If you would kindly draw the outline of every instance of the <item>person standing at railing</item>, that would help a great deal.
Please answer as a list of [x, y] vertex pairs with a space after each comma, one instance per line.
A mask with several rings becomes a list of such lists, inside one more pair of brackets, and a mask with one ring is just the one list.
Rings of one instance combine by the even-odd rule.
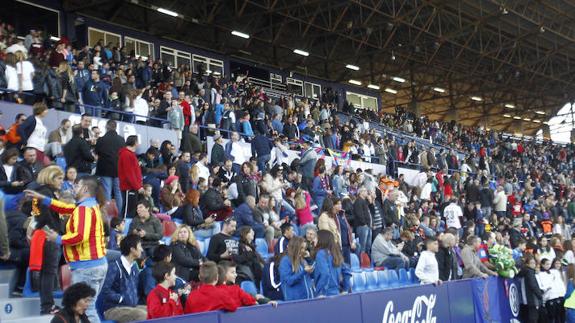
[[85, 105], [84, 110], [88, 115], [92, 116], [101, 117], [102, 112], [102, 108], [109, 108], [108, 88], [106, 84], [100, 81], [100, 76], [97, 70], [91, 70], [91, 79], [86, 82], [83, 92], [83, 102]]
[[300, 170], [302, 175], [302, 186], [305, 190], [310, 191], [312, 187], [313, 182], [315, 165], [318, 159], [318, 156], [316, 152], [314, 147], [312, 146], [313, 142], [311, 138], [307, 136], [303, 136], [300, 141], [302, 149], [303, 149], [299, 163]]

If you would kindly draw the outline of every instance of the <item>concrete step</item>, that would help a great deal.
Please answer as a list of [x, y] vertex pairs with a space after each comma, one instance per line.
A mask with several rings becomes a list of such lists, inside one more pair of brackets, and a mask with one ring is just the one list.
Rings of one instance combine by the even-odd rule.
[[[38, 316], [40, 315], [40, 299], [36, 297], [37, 298], [4, 298], [0, 299], [0, 322], [4, 323], [7, 320], [12, 320]], [[55, 299], [56, 305], [61, 305], [61, 300], [59, 299]]]
[[0, 283], [0, 299], [7, 298], [11, 297], [10, 296], [11, 289], [10, 287], [10, 283]]
[[11, 319], [6, 320], [2, 320], [2, 323], [50, 323], [53, 317], [52, 315], [46, 315], [42, 316], [35, 316], [23, 318]]

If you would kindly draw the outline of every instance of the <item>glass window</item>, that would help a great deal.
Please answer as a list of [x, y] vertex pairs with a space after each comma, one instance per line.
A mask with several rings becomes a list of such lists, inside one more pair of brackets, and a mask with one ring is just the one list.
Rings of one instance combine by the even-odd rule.
[[199, 73], [200, 65], [205, 73], [218, 73], [223, 76], [224, 72], [224, 65], [222, 60], [213, 59], [211, 58], [198, 55], [192, 55], [193, 61], [193, 73]]
[[105, 47], [108, 43], [112, 43], [112, 47], [120, 47], [119, 45], [121, 42], [121, 36], [118, 34], [116, 34], [90, 27], [88, 31], [88, 42], [90, 47], [95, 46], [100, 40]]
[[371, 110], [376, 111], [378, 110], [377, 99], [376, 97], [373, 97], [351, 92], [346, 92], [346, 97], [347, 101], [355, 107], [358, 108]]
[[191, 56], [190, 53], [185, 52], [162, 46], [160, 48], [160, 57], [163, 63], [176, 67], [185, 64], [190, 64], [191, 60]]
[[134, 54], [137, 58], [142, 57], [142, 59], [146, 60], [150, 58], [153, 59], [154, 54], [153, 51], [153, 44], [132, 38], [128, 37], [124, 37], [124, 45], [128, 54]]

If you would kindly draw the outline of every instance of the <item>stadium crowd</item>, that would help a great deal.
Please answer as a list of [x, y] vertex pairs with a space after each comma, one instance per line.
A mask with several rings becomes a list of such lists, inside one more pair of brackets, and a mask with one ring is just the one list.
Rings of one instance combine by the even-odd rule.
[[[52, 46], [34, 30], [20, 43], [5, 24], [0, 32], [4, 46], [0, 63], [0, 88], [6, 88], [4, 99], [33, 105], [33, 114], [2, 122], [0, 185], [7, 212], [0, 219], [0, 259], [15, 265], [20, 273], [17, 289], [23, 290], [27, 270], [41, 297], [41, 314], [56, 314], [54, 322], [114, 320], [124, 322], [221, 309], [229, 311], [245, 306], [350, 293], [351, 266], [354, 258], [367, 259], [368, 266], [390, 269], [411, 268], [423, 284], [517, 272], [523, 280], [522, 314], [527, 322], [575, 322], [575, 256], [571, 225], [575, 216], [573, 147], [506, 139], [499, 132], [436, 121], [397, 109], [394, 114], [356, 111], [347, 103], [340, 103], [328, 88], [317, 101], [288, 95], [273, 99], [241, 74], [234, 77], [192, 72], [189, 66], [174, 67], [158, 61], [146, 61], [110, 43], [76, 49], [64, 38]], [[139, 142], [137, 136], [122, 137], [116, 132], [118, 120], [174, 129], [181, 143], [153, 139], [150, 143]], [[59, 127], [49, 133], [43, 120], [51, 108], [83, 113], [79, 125], [64, 119]], [[327, 166], [322, 155], [345, 152], [349, 158], [386, 166], [380, 174], [370, 169], [352, 169], [346, 161]], [[61, 308], [55, 305], [53, 293], [59, 283], [56, 276], [63, 257], [71, 270], [73, 285], [66, 289]], [[511, 249], [512, 267], [503, 272], [492, 254], [498, 245]], [[384, 133], [365, 120], [379, 120], [379, 124], [411, 134], [412, 140]], [[397, 169], [404, 164], [420, 171], [408, 181]], [[93, 117], [107, 117], [106, 130], [92, 125]], [[299, 157], [289, 162], [287, 149], [300, 150]], [[264, 240], [274, 253], [262, 252], [257, 243]], [[251, 282], [256, 288], [248, 293], [239, 287]], [[205, 256], [199, 242], [210, 238]], [[175, 223], [170, 238], [165, 239], [166, 227]], [[338, 111], [338, 107], [357, 116], [352, 118]], [[208, 135], [216, 142], [211, 148], [206, 145]], [[251, 145], [251, 155], [242, 147]]]

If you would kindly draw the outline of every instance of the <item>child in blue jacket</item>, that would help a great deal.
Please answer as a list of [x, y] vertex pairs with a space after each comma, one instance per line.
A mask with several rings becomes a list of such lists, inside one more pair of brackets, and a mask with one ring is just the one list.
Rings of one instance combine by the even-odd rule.
[[314, 278], [316, 293], [319, 296], [331, 296], [349, 292], [350, 288], [350, 273], [343, 261], [343, 257], [339, 247], [337, 246], [333, 235], [330, 231], [324, 230], [318, 230], [318, 242], [316, 247], [315, 262]]
[[304, 259], [307, 249], [307, 244], [303, 237], [294, 237], [289, 241], [287, 254], [281, 259], [279, 268], [281, 283], [281, 288], [285, 301], [306, 299], [310, 299], [314, 297], [313, 286], [311, 276], [314, 270], [314, 266], [307, 264]]

